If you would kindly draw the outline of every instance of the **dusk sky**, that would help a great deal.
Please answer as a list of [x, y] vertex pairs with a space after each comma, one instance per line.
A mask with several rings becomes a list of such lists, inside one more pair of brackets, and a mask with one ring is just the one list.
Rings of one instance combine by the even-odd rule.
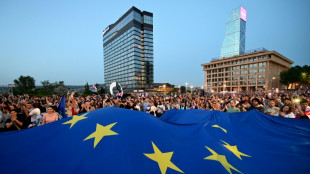
[[304, 0], [229, 0], [216, 0], [212, 1], [200, 0], [189, 1], [171, 0], [167, 1], [161, 0], [95, 0], [87, 1], [73, 0], [0, 0], [0, 86], [10, 84], [21, 75], [28, 75], [34, 77], [37, 85], [41, 85], [41, 81], [47, 80], [51, 82], [64, 81], [66, 85], [83, 85], [87, 82], [91, 84], [104, 82], [103, 51], [102, 31], [117, 20], [128, 10], [133, 6], [141, 10], [153, 13], [154, 35], [154, 83], [161, 83], [167, 82], [176, 85], [184, 85], [187, 81], [190, 86], [202, 86], [204, 82], [204, 74], [201, 64], [209, 62], [213, 57], [219, 57], [225, 31], [225, 24], [232, 10], [240, 5], [247, 9], [246, 50], [263, 47], [269, 50], [274, 50], [295, 62], [293, 65], [309, 65], [310, 57], [309, 49], [310, 33], [310, 0]]

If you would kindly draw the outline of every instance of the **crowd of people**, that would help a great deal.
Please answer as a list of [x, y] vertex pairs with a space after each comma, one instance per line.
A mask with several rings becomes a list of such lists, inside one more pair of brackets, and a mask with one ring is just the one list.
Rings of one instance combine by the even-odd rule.
[[[69, 117], [105, 107], [115, 107], [145, 112], [158, 117], [162, 116], [167, 111], [173, 109], [179, 109], [183, 110], [192, 109], [198, 109], [220, 111], [229, 113], [244, 112], [255, 110], [269, 115], [287, 118], [304, 119], [310, 119], [310, 93], [307, 91], [289, 91], [276, 93], [272, 91], [258, 91], [256, 92], [224, 93], [226, 94], [216, 93], [206, 93], [205, 95], [197, 94], [138, 94], [134, 93], [120, 97], [115, 97], [107, 94], [103, 96], [99, 95], [93, 95], [85, 97], [72, 95], [67, 95], [66, 100], [66, 115]], [[59, 114], [58, 107], [60, 103], [61, 97], [53, 95], [52, 97], [39, 97], [26, 95], [16, 96], [11, 95], [9, 96], [0, 96], [0, 132], [31, 128], [49, 123], [64, 118]]]

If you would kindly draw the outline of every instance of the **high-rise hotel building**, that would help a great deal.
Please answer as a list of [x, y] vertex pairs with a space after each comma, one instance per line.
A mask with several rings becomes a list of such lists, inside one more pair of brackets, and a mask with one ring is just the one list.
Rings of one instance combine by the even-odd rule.
[[132, 7], [119, 19], [115, 23], [108, 26], [103, 32], [103, 41], [104, 63], [104, 81], [107, 86], [114, 82], [120, 83], [125, 91], [130, 92], [137, 90], [149, 90], [153, 88], [153, 22], [153, 14], [145, 11], [141, 11], [135, 7]]

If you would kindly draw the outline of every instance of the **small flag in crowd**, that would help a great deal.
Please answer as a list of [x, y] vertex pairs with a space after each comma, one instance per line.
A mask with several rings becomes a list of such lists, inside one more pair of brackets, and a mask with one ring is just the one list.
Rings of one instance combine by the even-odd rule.
[[63, 95], [60, 102], [58, 107], [59, 113], [63, 118], [66, 118], [67, 117], [67, 113], [66, 106], [65, 96]]
[[195, 109], [191, 110], [168, 110], [160, 119], [149, 114], [141, 112], [111, 107], [84, 113], [83, 115], [70, 117], [35, 128], [20, 131], [0, 133], [0, 149], [4, 149], [1, 153], [1, 173], [9, 174], [24, 173], [63, 173], [67, 174], [84, 173], [154, 174], [191, 173], [196, 174], [217, 173], [226, 174], [249, 173], [253, 174], [286, 173], [309, 173], [310, 167], [308, 163], [310, 159], [310, 124], [309, 120], [283, 118], [266, 115], [257, 111], [253, 111], [231, 114], [218, 111], [208, 111]]
[[94, 84], [91, 88], [92, 93], [93, 92], [97, 92], [97, 88]]
[[117, 92], [116, 97], [122, 97], [123, 95], [123, 93], [119, 92]]

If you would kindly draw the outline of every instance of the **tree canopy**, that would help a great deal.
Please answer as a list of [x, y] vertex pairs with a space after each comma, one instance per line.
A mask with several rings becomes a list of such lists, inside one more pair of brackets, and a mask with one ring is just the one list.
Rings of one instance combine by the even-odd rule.
[[35, 87], [35, 81], [33, 77], [29, 76], [22, 76], [22, 74], [19, 78], [14, 80], [15, 86], [14, 93], [19, 94], [30, 94], [34, 93]]
[[310, 83], [310, 66], [306, 65], [305, 65], [302, 67], [298, 65], [293, 67], [292, 67], [289, 69], [280, 73], [280, 83], [284, 85], [288, 88], [290, 86], [288, 85], [294, 83], [298, 83], [302, 86], [305, 87], [309, 87]]
[[38, 96], [49, 96], [53, 94], [60, 95], [61, 95], [67, 92], [69, 89], [65, 87], [64, 81], [54, 82], [55, 83], [50, 83], [49, 80], [44, 80], [46, 81], [41, 81], [41, 85], [42, 83], [43, 88], [39, 89], [38, 92]]

